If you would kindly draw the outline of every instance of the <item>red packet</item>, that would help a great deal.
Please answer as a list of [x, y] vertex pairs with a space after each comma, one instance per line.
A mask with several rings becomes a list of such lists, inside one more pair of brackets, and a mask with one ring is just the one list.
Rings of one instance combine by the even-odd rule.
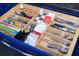
[[41, 36], [41, 33], [37, 32], [33, 30], [31, 31], [34, 33], [39, 37]]
[[47, 16], [46, 15], [43, 21], [48, 24], [52, 23], [51, 22], [51, 18], [53, 17]]

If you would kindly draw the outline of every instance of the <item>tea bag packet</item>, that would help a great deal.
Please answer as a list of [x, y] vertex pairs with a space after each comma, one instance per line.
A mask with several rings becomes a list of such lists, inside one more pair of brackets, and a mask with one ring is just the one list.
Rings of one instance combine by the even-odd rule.
[[30, 19], [32, 19], [33, 15], [31, 15], [22, 11], [18, 12], [15, 12], [16, 15], [24, 17]]
[[12, 19], [8, 18], [4, 19], [3, 21], [9, 24], [12, 24]]
[[21, 16], [21, 13], [19, 12], [15, 12], [16, 15]]
[[38, 32], [42, 34], [45, 30], [47, 26], [45, 23], [39, 23], [39, 25], [38, 23], [34, 29], [34, 31]]
[[11, 36], [12, 35], [16, 35], [19, 31], [19, 30], [13, 27], [2, 24], [0, 24], [0, 31], [6, 33]]
[[66, 53], [68, 50], [69, 49], [65, 46], [61, 48], [59, 48], [53, 45], [48, 45], [48, 49], [49, 47], [50, 49], [58, 51], [62, 53]]
[[67, 53], [69, 48], [68, 48], [65, 46], [63, 46], [61, 50], [60, 48], [60, 52], [66, 54]]
[[34, 30], [35, 26], [36, 28], [37, 22], [38, 21], [33, 21], [32, 23], [27, 26], [30, 30], [30, 31]]
[[26, 43], [32, 46], [35, 46], [37, 41], [39, 37], [35, 34], [34, 33], [30, 33], [25, 41], [25, 43]]
[[59, 51], [59, 49], [55, 46], [53, 44], [49, 44], [48, 47], [49, 48], [53, 50]]
[[17, 21], [23, 24], [27, 24], [30, 20], [23, 17], [18, 16], [16, 20], [14, 21]]
[[69, 46], [70, 46], [71, 43], [72, 42], [67, 39], [64, 39], [64, 45]]
[[27, 27], [31, 30], [30, 31], [34, 30], [34, 29], [36, 25], [34, 24], [32, 24]]
[[16, 15], [26, 17], [26, 13], [22, 12], [16, 12]]
[[55, 14], [51, 12], [49, 12], [45, 17], [43, 21], [48, 24], [50, 24], [53, 20], [54, 22], [55, 16]]
[[20, 17], [19, 16], [15, 14], [13, 14], [11, 15], [4, 19], [4, 20], [9, 19], [13, 21], [18, 20], [16, 19]]
[[43, 21], [45, 17], [47, 14], [44, 10], [44, 9], [41, 8], [39, 12], [39, 15], [35, 18], [38, 20]]
[[74, 36], [73, 34], [67, 34], [63, 36], [65, 37], [64, 38], [69, 40], [72, 41]]

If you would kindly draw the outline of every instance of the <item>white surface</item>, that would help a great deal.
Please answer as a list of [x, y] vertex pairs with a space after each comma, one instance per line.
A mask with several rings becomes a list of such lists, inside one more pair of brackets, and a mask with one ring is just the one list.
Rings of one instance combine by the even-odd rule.
[[34, 29], [34, 31], [38, 32], [42, 34], [45, 30], [47, 26], [45, 23], [40, 23], [39, 25], [38, 23]]

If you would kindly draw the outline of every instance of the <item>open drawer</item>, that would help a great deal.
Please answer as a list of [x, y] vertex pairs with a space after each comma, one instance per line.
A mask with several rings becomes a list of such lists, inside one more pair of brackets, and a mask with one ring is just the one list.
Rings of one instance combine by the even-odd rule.
[[[29, 40], [26, 42], [30, 41], [30, 42], [27, 44], [32, 43], [31, 45], [32, 45], [37, 48], [45, 51], [51, 54], [56, 56], [60, 56], [63, 55], [61, 56], [68, 55], [68, 56], [72, 55], [75, 45], [79, 35], [79, 18], [77, 17], [72, 16], [58, 12], [52, 10], [44, 9], [43, 9], [39, 7], [33, 6], [26, 4], [17, 4], [17, 5], [10, 10], [10, 11], [3, 15], [0, 19], [1, 19], [0, 22], [1, 26], [3, 26], [3, 25], [9, 28], [11, 28], [10, 30], [6, 29], [8, 30], [4, 30], [7, 28], [3, 27], [5, 28], [0, 28], [1, 29], [0, 32], [4, 32], [4, 33], [9, 35], [13, 37], [21, 30], [23, 30], [27, 31], [28, 27], [33, 24], [34, 24], [37, 19], [42, 20], [37, 22], [38, 23], [44, 23], [40, 25], [37, 26], [45, 25], [41, 27], [43, 27], [42, 29], [40, 26], [39, 31], [37, 31], [37, 28], [39, 27], [35, 27], [35, 29], [31, 32], [34, 33], [36, 36], [37, 34], [37, 32], [41, 32], [39, 33], [38, 34], [38, 39], [36, 41], [32, 40], [32, 39], [36, 39], [35, 38], [31, 38], [31, 40], [32, 41]], [[50, 14], [50, 13], [53, 15], [49, 15], [52, 17], [46, 17], [46, 18], [43, 16], [49, 16], [46, 14]], [[42, 11], [43, 12], [45, 13], [42, 15], [40, 15]], [[43, 21], [43, 17], [45, 18]], [[11, 31], [15, 30], [14, 31], [14, 32]], [[33, 41], [34, 42], [34, 46], [33, 43]], [[24, 43], [23, 41], [22, 43]]]

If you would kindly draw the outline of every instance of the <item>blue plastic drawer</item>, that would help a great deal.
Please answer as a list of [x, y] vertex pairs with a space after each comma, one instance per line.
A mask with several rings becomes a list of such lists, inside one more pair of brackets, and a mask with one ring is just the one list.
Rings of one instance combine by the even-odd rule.
[[27, 44], [16, 39], [12, 37], [0, 32], [0, 41], [3, 41], [7, 43], [11, 46], [25, 53], [31, 54], [31, 55], [44, 56], [50, 56], [52, 55], [42, 50], [36, 48]]

